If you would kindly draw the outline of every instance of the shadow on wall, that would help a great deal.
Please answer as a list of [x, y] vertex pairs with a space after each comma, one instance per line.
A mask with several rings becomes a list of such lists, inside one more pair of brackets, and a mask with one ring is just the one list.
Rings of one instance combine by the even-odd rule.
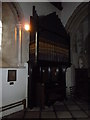
[[10, 67], [10, 65], [4, 61], [5, 60], [0, 59], [0, 68]]
[[88, 64], [88, 76], [90, 79], [90, 45], [89, 47], [90, 43], [90, 33], [89, 33], [86, 38], [86, 45], [85, 43], [86, 48], [87, 52], [86, 50], [87, 54]]

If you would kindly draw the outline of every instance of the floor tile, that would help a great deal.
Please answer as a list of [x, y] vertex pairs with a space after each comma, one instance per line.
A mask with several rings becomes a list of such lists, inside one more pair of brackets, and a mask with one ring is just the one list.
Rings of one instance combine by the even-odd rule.
[[78, 120], [90, 120], [90, 118], [78, 118], [80, 119], [75, 119]]
[[65, 111], [61, 112], [63, 111], [57, 111], [56, 113], [58, 118], [72, 118], [71, 114], [69, 112]]
[[[74, 101], [71, 99], [69, 99], [62, 102], [58, 101], [57, 100], [54, 104], [54, 106], [49, 106], [51, 107], [45, 106], [45, 109], [42, 109], [41, 116], [41, 118], [56, 118], [56, 113], [58, 118], [58, 119], [62, 120], [89, 120], [90, 118], [88, 119], [88, 115], [90, 117], [90, 110], [88, 110], [88, 104], [87, 106], [86, 102], [82, 102], [82, 100], [80, 104], [80, 101], [76, 101], [76, 103], [74, 99]], [[10, 119], [15, 118], [24, 118], [22, 117], [27, 118], [39, 118], [40, 116], [40, 109], [39, 107], [35, 107], [32, 109], [26, 109], [26, 111], [20, 111], [10, 115], [6, 116], [6, 118], [12, 118]], [[71, 111], [72, 115], [70, 113]], [[83, 112], [82, 110], [83, 108]], [[55, 113], [54, 111], [55, 109]]]
[[28, 107], [27, 111], [40, 111], [40, 108], [38, 107], [34, 107], [33, 109], [29, 109]]
[[76, 100], [74, 101], [78, 104], [82, 104], [85, 105], [89, 103], [81, 100]]
[[41, 112], [41, 118], [56, 118], [56, 117], [54, 112]]
[[71, 101], [68, 100], [63, 103], [70, 105], [75, 105], [75, 102], [70, 100]]
[[80, 105], [80, 107], [84, 110], [88, 110], [88, 105]]
[[90, 110], [86, 110], [85, 112], [90, 116]]
[[18, 112], [17, 112], [7, 116], [7, 118], [23, 118], [24, 116], [24, 111], [20, 111]]
[[87, 114], [86, 114], [82, 111], [71, 111], [72, 114], [74, 118], [87, 118], [88, 117]]
[[56, 105], [64, 105], [64, 103], [59, 101], [57, 101], [53, 104]]
[[53, 106], [47, 107], [49, 106], [45, 106], [45, 108], [41, 110], [44, 111], [53, 111]]
[[66, 109], [65, 105], [55, 105], [54, 107], [56, 111], [67, 111], [67, 107]]
[[79, 109], [81, 108], [76, 105], [67, 105], [68, 109], [71, 110], [81, 110]]
[[37, 112], [33, 111], [29, 111], [28, 113], [27, 111], [24, 118], [39, 118], [39, 116], [40, 112], [36, 111]]

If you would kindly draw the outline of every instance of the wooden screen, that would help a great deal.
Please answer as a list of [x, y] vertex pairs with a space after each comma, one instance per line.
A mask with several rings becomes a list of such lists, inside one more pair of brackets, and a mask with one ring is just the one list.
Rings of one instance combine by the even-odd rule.
[[54, 63], [58, 63], [66, 65], [67, 63], [67, 66], [70, 62], [70, 40], [68, 35], [65, 29], [60, 20], [56, 14], [57, 13], [52, 13], [48, 15], [41, 17], [43, 16], [38, 16], [36, 12], [37, 11], [35, 11], [33, 16], [30, 19], [31, 26], [30, 41], [30, 60], [32, 64], [37, 63], [48, 63], [49, 61], [49, 64]]

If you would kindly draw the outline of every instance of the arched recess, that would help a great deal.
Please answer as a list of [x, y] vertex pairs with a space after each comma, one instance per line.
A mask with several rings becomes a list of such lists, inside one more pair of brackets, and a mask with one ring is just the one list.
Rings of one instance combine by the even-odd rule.
[[9, 5], [9, 6], [14, 16], [17, 23], [19, 22], [23, 22], [22, 21], [24, 17], [23, 12], [20, 6], [17, 2], [12, 2], [7, 4]]
[[[17, 46], [16, 48], [17, 42], [15, 40], [15, 27], [18, 26], [16, 25], [20, 23], [22, 24], [24, 20], [24, 15], [21, 8], [20, 7], [19, 3], [17, 2], [18, 3], [13, 2], [15, 3], [11, 2], [3, 2], [2, 5], [2, 28], [3, 26], [2, 33], [2, 67], [17, 67], [18, 60], [17, 51], [18, 53], [17, 48]], [[25, 39], [26, 40], [25, 38], [24, 40], [24, 32], [23, 35], [23, 43]], [[23, 48], [26, 53], [28, 51], [25, 51], [25, 48]], [[24, 62], [27, 60], [23, 60]], [[25, 44], [27, 44], [26, 41]], [[26, 56], [23, 57], [26, 58]]]
[[[84, 2], [80, 4], [75, 10], [67, 22], [66, 26], [65, 26], [67, 31], [70, 33], [71, 43], [71, 49], [70, 47], [71, 51], [71, 62], [77, 69], [79, 66], [79, 59], [80, 55], [76, 52], [78, 51], [74, 49], [77, 49], [74, 47], [77, 47], [77, 43], [78, 41], [76, 37], [76, 35], [79, 29], [81, 29], [80, 26], [81, 28], [81, 24], [85, 24], [83, 22], [87, 19], [88, 22], [88, 18], [89, 14], [88, 16], [88, 10], [89, 6], [88, 2]], [[87, 33], [88, 31], [88, 27], [87, 28]], [[88, 25], [88, 23], [86, 24]]]

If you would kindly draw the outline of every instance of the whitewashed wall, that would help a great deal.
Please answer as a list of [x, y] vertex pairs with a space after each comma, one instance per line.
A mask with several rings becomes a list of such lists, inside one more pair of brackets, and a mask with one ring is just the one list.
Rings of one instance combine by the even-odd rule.
[[24, 14], [24, 17], [26, 21], [31, 22], [29, 21], [30, 19], [30, 15], [31, 17], [33, 10], [32, 12], [33, 9], [33, 7], [34, 5], [37, 12], [38, 15], [46, 15], [53, 12], [56, 12], [59, 16], [60, 18], [60, 13], [61, 13], [58, 9], [48, 2], [20, 2], [19, 4]]
[[[2, 69], [0, 69], [0, 107], [2, 107]], [[0, 119], [2, 116], [2, 112], [0, 112]]]
[[[27, 70], [27, 66], [24, 68], [6, 68], [0, 69], [0, 79], [2, 76], [2, 97], [1, 95], [2, 99], [2, 106], [4, 106], [20, 101], [24, 99], [27, 99], [27, 79], [28, 81], [27, 77], [27, 73], [28, 75], [26, 68]], [[11, 83], [7, 81], [8, 75], [8, 70], [15, 70], [17, 71], [17, 75], [16, 80], [13, 85], [8, 84]], [[23, 109], [23, 106], [21, 106], [8, 110], [4, 112], [3, 113], [2, 115], [4, 116], [20, 110]], [[0, 106], [1, 108], [1, 104], [0, 102]]]
[[64, 2], [62, 3], [63, 9], [61, 13], [61, 18], [62, 22], [64, 25], [65, 26], [68, 20], [74, 11], [78, 6], [80, 3], [81, 2]]
[[71, 86], [75, 86], [75, 69], [74, 65], [71, 65], [71, 67], [67, 68], [66, 73], [66, 82], [67, 90], [66, 88], [67, 96], [70, 95], [70, 88]]

